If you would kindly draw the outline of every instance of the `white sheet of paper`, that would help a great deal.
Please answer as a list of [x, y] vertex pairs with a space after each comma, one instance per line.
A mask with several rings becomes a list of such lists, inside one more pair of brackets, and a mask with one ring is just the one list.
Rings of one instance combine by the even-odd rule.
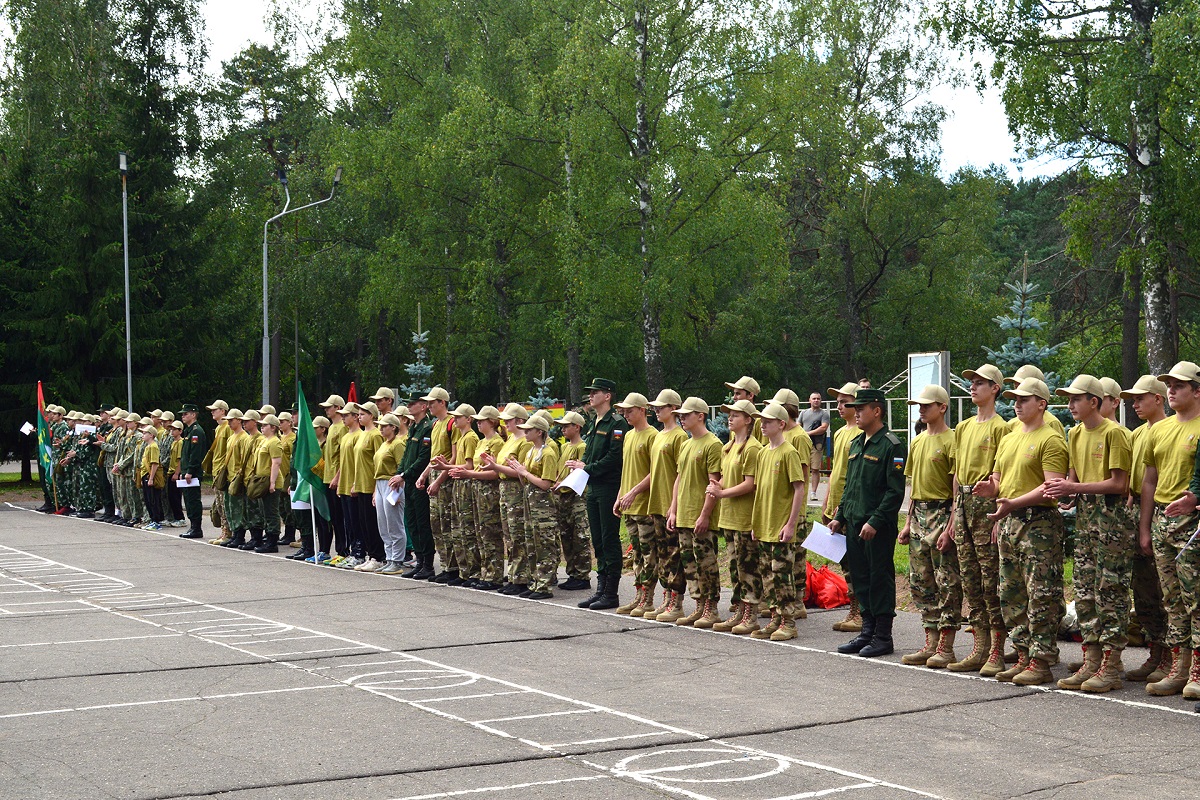
[[77, 424], [74, 428], [74, 433], [93, 433], [97, 431], [97, 427], [93, 425], [83, 425]]
[[36, 428], [31, 423], [27, 422], [19, 429], [23, 434], [28, 435], [32, 433]]
[[590, 477], [589, 473], [583, 469], [579, 468], [574, 470], [561, 482], [561, 486], [570, 489], [581, 497]]
[[839, 562], [844, 558], [846, 551], [846, 538], [843, 534], [834, 533], [827, 527], [819, 523], [813, 523], [812, 530], [803, 543], [804, 548], [835, 562]]
[[312, 508], [311, 504], [305, 501], [301, 501], [291, 500], [291, 508], [294, 510], [309, 510]]
[[180, 479], [176, 481], [177, 486], [181, 488], [199, 487], [200, 483], [198, 478], [192, 478], [190, 481], [185, 479]]
[[386, 496], [386, 499], [388, 503], [394, 506], [400, 502], [401, 492], [395, 489], [390, 489]]

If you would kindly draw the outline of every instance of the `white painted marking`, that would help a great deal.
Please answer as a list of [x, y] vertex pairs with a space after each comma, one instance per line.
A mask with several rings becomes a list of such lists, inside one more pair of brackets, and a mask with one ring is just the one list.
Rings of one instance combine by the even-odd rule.
[[392, 800], [434, 800], [441, 798], [457, 797], [472, 794], [507, 791], [513, 791], [538, 786], [546, 786], [589, 781], [611, 779], [610, 775], [594, 775], [579, 777], [551, 780], [529, 782], [504, 786], [486, 787], [396, 798]]
[[597, 709], [583, 709], [513, 716], [498, 718], [478, 720], [472, 721], [471, 724], [483, 724], [542, 718], [558, 716], [597, 713]]
[[823, 797], [852, 790], [878, 788], [881, 784], [866, 782], [839, 787], [832, 788], [768, 799], [770, 800], [806, 800], [809, 798]]
[[319, 686], [299, 687], [232, 693], [151, 700], [53, 709], [0, 715], [0, 719], [7, 719], [47, 715], [159, 705], [192, 702], [232, 699], [244, 697], [347, 688], [345, 685], [329, 684]]
[[552, 749], [561, 747], [600, 743], [638, 738], [666, 735], [672, 731], [663, 730], [636, 734], [581, 740], [555, 744], [543, 745], [546, 747]]
[[179, 637], [185, 635], [180, 633], [169, 633], [165, 634], [154, 634], [139, 636], [130, 636], [105, 638], [50, 641], [0, 645], [0, 648], [14, 648], [64, 645], [69, 644], [92, 643], [147, 639]]
[[515, 691], [504, 691], [498, 692], [444, 697], [425, 699], [410, 699], [406, 701], [412, 704], [422, 704], [484, 698], [527, 693], [537, 691], [535, 690], [517, 690]]

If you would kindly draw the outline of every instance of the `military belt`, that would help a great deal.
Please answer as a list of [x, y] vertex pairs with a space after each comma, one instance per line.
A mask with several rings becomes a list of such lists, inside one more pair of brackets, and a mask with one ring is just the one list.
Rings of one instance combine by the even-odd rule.
[[1012, 517], [1025, 522], [1059, 513], [1057, 507], [1037, 506], [1032, 506], [1013, 511], [1011, 514]]
[[1112, 508], [1122, 500], [1122, 496], [1114, 494], [1078, 494], [1076, 498], [1092, 503], [1096, 503], [1103, 502], [1108, 508]]
[[940, 500], [914, 500], [914, 505], [920, 508], [927, 509], [949, 509], [952, 504], [952, 500], [948, 499]]

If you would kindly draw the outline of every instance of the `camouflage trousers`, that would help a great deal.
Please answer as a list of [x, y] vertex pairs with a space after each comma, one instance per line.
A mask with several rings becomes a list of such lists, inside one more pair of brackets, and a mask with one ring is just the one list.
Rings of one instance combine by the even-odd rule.
[[806, 562], [806, 551], [793, 542], [751, 541], [757, 551], [758, 559], [756, 589], [758, 593], [757, 601], [746, 597], [744, 602], [755, 602], [766, 603], [773, 612], [794, 617], [797, 611], [799, 593], [794, 581], [796, 561]]
[[132, 474], [123, 474], [119, 476], [122, 487], [122, 491], [124, 498], [124, 503], [122, 510], [124, 518], [131, 521], [150, 521], [146, 510], [140, 489], [136, 484], [136, 477]]
[[583, 497], [571, 491], [553, 493], [566, 572], [569, 577], [584, 580], [589, 580], [593, 559], [589, 522], [587, 515], [586, 502]]
[[528, 585], [531, 590], [537, 592], [548, 592], [557, 577], [559, 558], [558, 523], [550, 491], [526, 485], [525, 490], [525, 511], [527, 527], [532, 540], [527, 543], [531, 571]]
[[470, 484], [473, 497], [475, 538], [478, 544], [479, 552], [481, 580], [499, 584], [504, 580], [504, 540], [501, 519], [498, 481], [484, 480], [471, 480]]
[[795, 534], [789, 545], [792, 549], [792, 582], [795, 602], [803, 605], [807, 592], [807, 552], [800, 544], [806, 539], [811, 526], [802, 509], [801, 516], [797, 523]]
[[509, 583], [527, 585], [531, 569], [526, 543], [525, 508], [523, 487], [520, 481], [515, 479], [499, 480], [499, 498], [502, 533], [508, 561], [507, 576]]
[[628, 514], [624, 517], [626, 530], [629, 536], [633, 557], [633, 569], [636, 586], [653, 586], [657, 576], [657, 554], [655, 544], [655, 534], [653, 520], [649, 515], [636, 515]]
[[1166, 517], [1164, 504], [1156, 504], [1152, 525], [1152, 539], [1164, 603], [1168, 619], [1168, 630], [1165, 643], [1168, 647], [1200, 648], [1200, 541], [1188, 542], [1200, 523], [1200, 511], [1177, 517]]
[[710, 600], [715, 601], [719, 599], [721, 589], [716, 552], [716, 534], [711, 528], [702, 532], [697, 531], [693, 528], [677, 527], [683, 572], [689, 594], [693, 599], [699, 601]]
[[658, 573], [658, 580], [664, 589], [681, 593], [687, 588], [683, 571], [678, 532], [667, 529], [665, 515], [650, 515], [655, 529], [656, 561]]
[[478, 543], [475, 536], [474, 505], [470, 482], [465, 479], [451, 481], [452, 510], [450, 527], [449, 546], [453, 548], [460, 577], [464, 579], [479, 579], [480, 569]]
[[245, 511], [246, 499], [244, 495], [235, 495], [225, 492], [223, 496], [223, 531], [227, 528], [231, 531], [230, 538], [235, 533], [244, 532], [246, 528]]
[[913, 501], [909, 519], [910, 532], [909, 551], [909, 581], [912, 598], [921, 615], [923, 627], [930, 630], [956, 629], [960, 626], [963, 595], [959, 569], [959, 558], [953, 543], [944, 551], [937, 550], [937, 540], [947, 527], [950, 517], [949, 501]]
[[1149, 554], [1142, 553], [1136, 545], [1140, 520], [1140, 497], [1135, 495], [1124, 506], [1127, 527], [1130, 531], [1135, 543], [1133, 550], [1131, 576], [1133, 615], [1141, 628], [1147, 642], [1160, 644], [1165, 641], [1167, 633], [1167, 619], [1153, 551]]
[[227, 492], [217, 492], [210, 508], [210, 517], [214, 527], [219, 527], [222, 533], [222, 538], [232, 538], [232, 527], [230, 523], [227, 508], [229, 496]]
[[968, 487], [960, 487], [955, 510], [955, 539], [962, 590], [967, 606], [968, 622], [972, 627], [993, 630], [1005, 630], [1005, 624], [1001, 606], [999, 584], [1000, 576], [998, 542], [993, 542], [992, 536], [995, 525], [986, 515], [995, 511], [995, 499], [974, 496]]
[[76, 489], [76, 509], [82, 512], [94, 512], [98, 503], [99, 493], [95, 466], [93, 462], [81, 464], [77, 472]]
[[1128, 517], [1123, 508], [1116, 505], [1108, 506], [1104, 499], [1092, 500], [1079, 497], [1076, 504], [1077, 512], [1075, 533], [1073, 577], [1076, 611], [1085, 644], [1101, 644], [1106, 649], [1124, 649], [1127, 643], [1130, 609], [1129, 591], [1135, 536], [1128, 528]]
[[1019, 510], [1004, 519], [1000, 531], [998, 546], [1000, 565], [1000, 595], [1005, 625], [1015, 646], [1052, 665], [1058, 661], [1057, 633], [1065, 608], [1063, 593], [1063, 552], [1064, 527], [1062, 517], [1057, 508], [1034, 507]]
[[[453, 513], [452, 482], [448, 480], [442, 484], [437, 493], [430, 495], [430, 514], [431, 530], [436, 551], [442, 571], [457, 569], [457, 561], [454, 549], [451, 544], [451, 532]], [[427, 477], [430, 485], [441, 473], [433, 469]]]
[[761, 602], [763, 575], [760, 574], [760, 560], [759, 549], [751, 532], [722, 529], [729, 556], [730, 581], [733, 588], [732, 592], [731, 603], [736, 604], [743, 601], [755, 604]]

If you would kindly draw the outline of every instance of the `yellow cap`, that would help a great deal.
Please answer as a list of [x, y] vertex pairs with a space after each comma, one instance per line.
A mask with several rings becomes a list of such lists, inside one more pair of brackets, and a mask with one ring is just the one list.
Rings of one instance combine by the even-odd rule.
[[210, 405], [205, 407], [209, 410], [215, 410], [219, 409], [225, 411], [229, 411], [229, 406], [227, 402], [223, 400], [219, 399]]
[[551, 426], [547, 418], [536, 414], [524, 422], [518, 425], [518, 427], [526, 430], [535, 428], [544, 432], [548, 432]]
[[411, 412], [407, 405], [400, 405], [394, 410], [395, 415], [399, 417], [415, 420], [415, 416]]
[[1045, 376], [1041, 369], [1033, 365], [1027, 364], [1018, 368], [1012, 377], [1008, 377], [1004, 379], [1006, 382], [1018, 385], [1024, 380], [1028, 378], [1033, 378], [1045, 382]]
[[907, 401], [908, 405], [916, 405], [937, 403], [949, 405], [949, 397], [945, 388], [939, 385], [934, 384], [930, 384], [923, 387], [917, 398]]
[[1015, 388], [1004, 392], [1003, 396], [1008, 399], [1015, 399], [1021, 396], [1036, 396], [1048, 402], [1050, 398], [1049, 390], [1044, 382], [1036, 378], [1026, 378]]
[[790, 404], [798, 407], [800, 403], [798, 395], [790, 389], [786, 388], [780, 388], [770, 402], [773, 402], [785, 405]]
[[312, 419], [312, 425], [314, 428], [318, 427], [329, 428], [331, 424], [330, 420], [324, 416], [318, 415]]
[[450, 398], [448, 392], [443, 387], [435, 386], [429, 392], [429, 393], [421, 398], [422, 400], [429, 401], [440, 400], [448, 402]]
[[573, 411], [568, 411], [557, 421], [560, 426], [570, 425], [572, 424], [580, 426], [582, 428], [586, 424], [586, 420], [580, 413]]
[[374, 402], [368, 401], [359, 405], [359, 409], [363, 412], [369, 413], [373, 419], [377, 419], [379, 416], [379, 410], [377, 406]]
[[790, 420], [790, 416], [784, 405], [771, 401], [761, 411], [755, 412], [754, 416], [763, 419], [775, 420], [786, 423]]
[[[346, 404], [344, 398], [339, 395], [331, 394], [324, 402], [319, 405], [323, 408], [327, 408], [342, 409]], [[338, 413], [342, 413], [339, 410]]]
[[1156, 394], [1166, 399], [1168, 391], [1166, 385], [1160, 380], [1154, 376], [1146, 374], [1140, 377], [1131, 389], [1121, 392], [1122, 399], [1133, 399], [1138, 396], [1145, 394]]
[[648, 405], [648, 399], [643, 395], [636, 392], [630, 392], [625, 398], [623, 402], [615, 404], [616, 408], [624, 409], [639, 408], [646, 409]]
[[1081, 374], [1076, 376], [1069, 386], [1057, 389], [1055, 393], [1060, 396], [1066, 397], [1068, 396], [1089, 394], [1101, 399], [1105, 395], [1103, 386], [1100, 380], [1091, 375], [1085, 374]]
[[449, 412], [451, 416], [462, 417], [472, 417], [476, 414], [476, 410], [472, 405], [465, 403], [460, 403], [456, 408]]
[[336, 412], [345, 415], [349, 415], [358, 413], [360, 409], [356, 403], [348, 402]]
[[962, 377], [969, 381], [980, 378], [990, 381], [999, 385], [1003, 385], [1005, 379], [1000, 369], [992, 364], [985, 364], [974, 370], [966, 370], [962, 373]]
[[161, 416], [163, 421], [169, 423], [175, 421], [175, 416], [173, 412], [169, 411], [163, 411]]
[[752, 401], [744, 400], [738, 400], [731, 404], [722, 405], [721, 409], [727, 412], [737, 411], [752, 416], [756, 413], [756, 409]]
[[176, 420], [171, 423], [172, 428], [181, 430], [185, 427], [181, 421]]
[[674, 413], [680, 415], [691, 413], [701, 413], [707, 415], [709, 410], [707, 403], [702, 398], [695, 396], [689, 396]]
[[491, 405], [485, 405], [479, 409], [477, 413], [473, 414], [472, 418], [476, 420], [489, 420], [497, 422], [501, 419], [498, 409]]
[[230, 410], [226, 415], [226, 419], [233, 420], [241, 420], [245, 418], [241, 410], [235, 408]]
[[261, 420], [263, 415], [258, 411], [254, 409], [249, 409], [244, 412], [243, 417], [244, 420], [253, 421], [257, 422]]
[[393, 390], [387, 387], [380, 387], [375, 394], [370, 396], [370, 400], [390, 399], [395, 400], [395, 395]]
[[509, 402], [500, 413], [500, 419], [505, 420], [512, 420], [516, 419], [525, 420], [529, 418], [529, 411], [519, 403]]
[[276, 409], [273, 405], [265, 404], [259, 409], [259, 413], [264, 416], [276, 414]]
[[278, 417], [274, 414], [266, 414], [262, 419], [260, 425], [270, 425], [277, 428], [279, 427], [280, 421]]
[[1104, 397], [1108, 397], [1116, 399], [1120, 398], [1122, 390], [1119, 384], [1114, 379], [1107, 377], [1101, 377], [1100, 382], [1104, 391]]
[[389, 425], [397, 428], [401, 427], [402, 424], [399, 418], [393, 413], [390, 412], [383, 415], [379, 421], [380, 425]]
[[828, 395], [833, 399], [837, 399], [839, 395], [847, 395], [852, 398], [856, 398], [859, 387], [857, 383], [853, 382], [846, 382], [839, 388], [835, 388], [831, 387], [826, 390]]
[[749, 376], [743, 376], [733, 383], [726, 382], [725, 386], [731, 389], [740, 389], [746, 391], [755, 396], [760, 393], [760, 386], [756, 380]]
[[1181, 381], [1194, 382], [1200, 382], [1200, 368], [1195, 363], [1188, 361], [1180, 361], [1173, 366], [1169, 373], [1163, 374], [1157, 376], [1159, 380], [1165, 382], [1168, 377], [1171, 377]]
[[678, 393], [671, 389], [663, 389], [658, 394], [655, 400], [649, 402], [649, 406], [660, 407], [669, 405], [679, 407], [682, 403], [682, 399]]

